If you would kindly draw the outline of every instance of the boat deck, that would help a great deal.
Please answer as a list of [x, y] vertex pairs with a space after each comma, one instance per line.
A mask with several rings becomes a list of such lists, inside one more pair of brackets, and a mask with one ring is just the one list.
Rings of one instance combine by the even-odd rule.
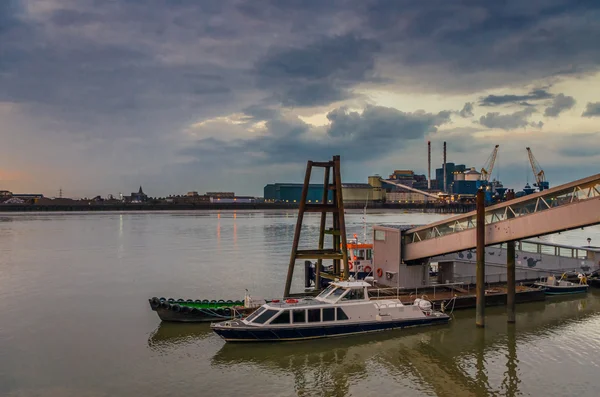
[[[381, 299], [386, 299], [397, 296], [403, 304], [412, 304], [415, 298], [425, 297], [425, 299], [430, 300], [436, 309], [443, 305], [453, 307], [456, 309], [469, 308], [474, 308], [476, 305], [476, 295], [474, 287], [466, 289], [459, 287], [454, 287], [451, 289], [446, 287], [444, 288], [430, 288], [415, 292], [402, 291], [397, 295], [395, 289], [387, 289], [388, 293], [384, 295], [380, 293], [377, 297], [377, 289], [370, 290], [370, 299], [374, 300]], [[522, 303], [545, 300], [545, 294], [541, 289], [524, 286], [516, 286], [516, 292], [515, 299], [516, 303]], [[491, 306], [506, 305], [507, 290], [505, 285], [497, 285], [486, 289], [486, 306]], [[456, 300], [453, 305], [448, 303], [456, 296]]]

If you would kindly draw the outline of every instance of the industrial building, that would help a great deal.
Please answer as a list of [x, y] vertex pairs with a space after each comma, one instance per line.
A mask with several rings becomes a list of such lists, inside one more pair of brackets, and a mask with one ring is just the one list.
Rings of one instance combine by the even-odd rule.
[[[299, 183], [275, 183], [273, 184], [267, 184], [264, 188], [264, 198], [266, 202], [287, 202], [291, 203], [300, 202], [302, 194], [303, 184]], [[314, 203], [318, 203], [322, 201], [323, 191], [324, 187], [323, 184], [310, 184], [308, 189], [307, 202]], [[329, 192], [328, 196], [328, 200], [332, 200], [332, 192]]]
[[[293, 203], [300, 202], [302, 193], [303, 184], [297, 183], [275, 183], [264, 186], [264, 198], [266, 202], [284, 202]], [[365, 183], [344, 183], [342, 186], [342, 195], [344, 202], [351, 203], [356, 202], [365, 203], [374, 201], [378, 196], [377, 191], [372, 185]], [[307, 200], [308, 203], [321, 203], [323, 195], [323, 184], [310, 184], [308, 189]], [[328, 201], [331, 202], [332, 198], [331, 190], [328, 194]]]

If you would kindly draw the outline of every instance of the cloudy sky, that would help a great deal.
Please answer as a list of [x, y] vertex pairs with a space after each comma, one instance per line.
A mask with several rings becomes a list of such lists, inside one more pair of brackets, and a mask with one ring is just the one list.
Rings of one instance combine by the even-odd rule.
[[443, 140], [448, 142], [448, 160], [481, 169], [496, 143], [501, 145], [494, 176], [516, 189], [533, 180], [525, 148], [530, 145], [552, 186], [600, 172], [600, 3], [596, 0], [415, 1], [329, 0], [1, 0], [0, 5], [0, 189], [57, 195], [60, 186], [69, 197], [130, 193], [142, 185], [150, 196], [233, 189], [238, 194], [261, 195], [266, 182], [302, 181], [306, 160], [326, 160], [335, 154], [341, 154], [345, 182], [365, 182], [369, 174], [385, 175], [398, 168], [427, 172], [427, 141], [431, 139], [434, 168], [441, 165]]

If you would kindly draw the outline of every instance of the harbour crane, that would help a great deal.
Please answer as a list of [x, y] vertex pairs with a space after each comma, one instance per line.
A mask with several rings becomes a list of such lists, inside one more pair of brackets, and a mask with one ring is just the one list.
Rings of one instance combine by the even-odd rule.
[[498, 151], [499, 145], [495, 145], [495, 146], [491, 154], [487, 160], [484, 166], [481, 170], [481, 174], [480, 179], [482, 180], [489, 181], [490, 178], [492, 174], [493, 169], [496, 159]]
[[539, 189], [539, 192], [549, 188], [549, 182], [546, 180], [544, 171], [541, 168], [539, 164], [535, 158], [529, 146], [526, 149], [528, 153], [529, 161], [536, 181], [533, 185]]

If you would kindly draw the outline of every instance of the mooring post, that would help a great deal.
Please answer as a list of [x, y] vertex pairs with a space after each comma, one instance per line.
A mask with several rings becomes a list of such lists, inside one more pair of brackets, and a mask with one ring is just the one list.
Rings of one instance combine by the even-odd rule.
[[484, 192], [481, 188], [477, 191], [476, 200], [476, 268], [476, 325], [479, 327], [485, 327], [485, 252], [485, 211]]
[[[516, 283], [515, 246], [514, 240], [507, 243], [507, 323], [515, 323], [516, 319], [515, 305]], [[513, 199], [515, 194], [509, 191], [507, 194], [507, 200]], [[507, 218], [511, 218], [514, 217], [510, 209], [507, 213]]]
[[515, 282], [515, 241], [511, 241], [507, 243], [507, 322], [512, 323], [516, 322], [515, 307], [515, 295], [516, 291]]

